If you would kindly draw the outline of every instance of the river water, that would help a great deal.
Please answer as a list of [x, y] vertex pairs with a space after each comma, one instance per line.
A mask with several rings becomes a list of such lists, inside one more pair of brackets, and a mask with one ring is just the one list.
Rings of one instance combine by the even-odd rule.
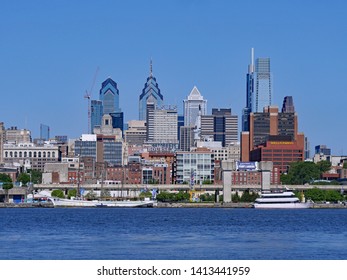
[[164, 260], [203, 260], [207, 259], [220, 260], [299, 260], [303, 259], [312, 260], [347, 260], [347, 209], [321, 209], [275, 210], [217, 208], [141, 208], [137, 209], [113, 208], [59, 208], [1, 208], [0, 213], [0, 260]]

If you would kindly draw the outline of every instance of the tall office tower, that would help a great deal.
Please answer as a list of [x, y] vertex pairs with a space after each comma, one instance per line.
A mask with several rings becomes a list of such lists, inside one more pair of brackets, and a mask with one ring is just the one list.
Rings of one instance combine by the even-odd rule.
[[147, 143], [173, 143], [178, 144], [177, 133], [177, 108], [168, 106], [165, 108], [157, 108], [153, 109], [148, 107], [147, 130], [148, 131], [147, 136]]
[[45, 140], [45, 141], [49, 140], [50, 136], [50, 127], [48, 125], [40, 124], [40, 139]]
[[122, 130], [123, 132], [124, 122], [124, 116], [123, 112], [117, 112], [113, 113], [110, 113], [110, 115], [112, 118], [113, 129], [114, 128], [118, 128]]
[[256, 113], [252, 112], [250, 115], [250, 129], [241, 133], [241, 161], [274, 161], [274, 167], [278, 168], [281, 172], [286, 172], [290, 162], [296, 161], [300, 161], [304, 159], [304, 133], [298, 133], [298, 122], [296, 113], [283, 113], [279, 111], [277, 106], [268, 106], [264, 108], [262, 113]]
[[194, 143], [194, 128], [191, 126], [181, 126], [180, 129], [179, 146], [179, 150], [184, 151], [190, 151], [190, 148], [193, 147]]
[[199, 114], [199, 110], [201, 111], [201, 115], [206, 115], [207, 113], [207, 100], [204, 100], [202, 95], [200, 93], [196, 86], [194, 86], [194, 87], [188, 96], [183, 102], [184, 110], [184, 125], [187, 126], [195, 126], [196, 122], [196, 120]]
[[212, 108], [212, 115], [201, 116], [201, 137], [204, 138], [213, 137], [213, 140], [216, 141], [221, 142], [223, 147], [224, 147], [233, 142], [238, 142], [238, 116], [231, 113], [231, 109], [218, 109]]
[[91, 100], [91, 123], [90, 128], [91, 126], [91, 130], [89, 133], [93, 134], [94, 129], [96, 126], [100, 126], [101, 124], [103, 113], [103, 106], [102, 101], [96, 100]]
[[4, 123], [2, 122], [0, 122], [0, 164], [2, 164], [4, 162], [3, 157], [3, 149], [5, 141], [5, 135], [6, 131], [4, 125]]
[[271, 106], [272, 102], [272, 74], [270, 70], [270, 58], [257, 58], [254, 65], [254, 50], [252, 47], [251, 54], [251, 63], [248, 67], [248, 71], [246, 81], [246, 106], [243, 110], [242, 119], [242, 131], [249, 131], [249, 116], [251, 112], [262, 112], [265, 106]]
[[294, 113], [295, 111], [294, 105], [293, 98], [292, 96], [287, 96], [285, 97], [284, 97], [282, 109], [282, 113]]
[[121, 111], [119, 105], [119, 91], [117, 87], [117, 83], [115, 82], [110, 78], [107, 78], [102, 84], [102, 86], [100, 90], [99, 100], [102, 101], [103, 107], [103, 114], [108, 114]]
[[310, 143], [307, 136], [306, 138], [305, 136], [305, 145], [304, 143], [305, 149], [305, 158], [304, 156], [305, 160], [307, 159], [310, 159]]
[[178, 121], [177, 127], [178, 139], [180, 139], [180, 127], [184, 126], [184, 116], [182, 115], [178, 115], [177, 119]]
[[153, 75], [152, 70], [152, 60], [150, 63], [150, 74], [146, 82], [142, 91], [142, 93], [139, 97], [139, 120], [146, 120], [147, 113], [146, 112], [147, 101], [152, 95], [155, 105], [158, 107], [162, 106], [163, 102], [163, 96], [161, 93], [155, 78]]
[[154, 134], [154, 111], [156, 108], [155, 101], [153, 96], [149, 96], [146, 103], [146, 131], [147, 139], [145, 140], [149, 141], [153, 139], [154, 137], [153, 132]]

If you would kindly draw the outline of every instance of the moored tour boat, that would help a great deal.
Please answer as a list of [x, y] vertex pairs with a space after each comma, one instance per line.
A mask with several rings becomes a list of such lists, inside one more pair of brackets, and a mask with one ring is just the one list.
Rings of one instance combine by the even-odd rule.
[[72, 199], [65, 199], [53, 197], [49, 197], [49, 200], [53, 203], [54, 207], [152, 207], [155, 205], [156, 201], [150, 200], [144, 200], [132, 201], [128, 200], [118, 201], [106, 201], [92, 200], [92, 201], [77, 199], [76, 198]]
[[277, 191], [273, 192], [269, 191], [263, 191], [260, 196], [261, 197], [257, 198], [253, 204], [254, 209], [255, 208], [274, 209], [303, 209], [312, 207], [312, 203], [310, 202], [300, 202], [299, 198], [297, 198], [293, 192], [288, 190], [284, 190], [286, 191]]

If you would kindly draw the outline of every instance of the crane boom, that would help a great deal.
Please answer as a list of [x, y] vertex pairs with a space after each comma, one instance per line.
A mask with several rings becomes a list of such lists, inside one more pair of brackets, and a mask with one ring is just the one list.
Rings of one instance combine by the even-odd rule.
[[85, 99], [88, 99], [88, 133], [91, 133], [91, 99], [92, 93], [95, 83], [96, 79], [99, 69], [99, 67], [98, 66], [95, 72], [91, 86], [89, 92], [86, 89], [86, 92], [84, 96]]

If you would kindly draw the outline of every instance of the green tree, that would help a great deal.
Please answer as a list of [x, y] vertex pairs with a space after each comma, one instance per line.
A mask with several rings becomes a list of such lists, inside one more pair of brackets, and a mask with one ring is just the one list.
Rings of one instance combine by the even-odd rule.
[[42, 182], [42, 172], [39, 170], [38, 170], [30, 169], [32, 170], [28, 170], [31, 175], [31, 182], [35, 184], [41, 184]]
[[232, 202], [240, 202], [240, 200], [241, 200], [238, 192], [236, 190], [236, 193], [232, 195]]
[[77, 190], [75, 189], [70, 189], [69, 188], [68, 193], [67, 195], [70, 200], [71, 198], [72, 197], [76, 197], [77, 193]]
[[330, 170], [331, 168], [331, 162], [326, 160], [322, 160], [324, 161], [321, 161], [317, 163], [316, 164], [316, 165], [318, 168], [321, 174], [326, 172]]
[[95, 200], [97, 198], [97, 194], [92, 190], [88, 192], [85, 196], [86, 199], [89, 200]]
[[151, 191], [144, 191], [140, 193], [139, 197], [142, 198], [151, 198], [152, 196], [152, 195]]
[[30, 183], [30, 175], [27, 173], [22, 173], [17, 177], [17, 181], [22, 183], [23, 186], [26, 186], [29, 181]]
[[10, 201], [9, 200], [9, 189], [12, 189], [13, 187], [13, 185], [12, 180], [10, 176], [6, 174], [2, 174], [1, 172], [0, 177], [0, 182], [2, 183], [2, 187], [5, 191], [6, 197], [6, 202]]
[[65, 196], [64, 197], [64, 192], [61, 190], [53, 190], [51, 194], [52, 197], [64, 198]]
[[316, 180], [320, 178], [321, 173], [319, 168], [315, 163], [311, 162], [294, 162], [290, 164], [290, 165], [288, 174], [282, 174], [281, 176], [281, 180], [283, 184], [288, 184], [301, 185], [312, 182], [312, 180]]

